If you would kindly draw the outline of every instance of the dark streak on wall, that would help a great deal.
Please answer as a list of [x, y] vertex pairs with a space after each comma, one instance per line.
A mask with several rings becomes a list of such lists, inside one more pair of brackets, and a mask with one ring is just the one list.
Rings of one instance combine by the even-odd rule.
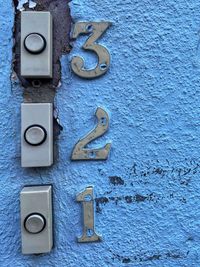
[[[168, 181], [169, 185], [172, 182], [178, 186], [178, 188], [182, 187], [183, 189], [187, 189], [192, 181], [192, 177], [200, 172], [200, 164], [199, 160], [189, 160], [185, 159], [185, 161], [172, 165], [167, 159], [165, 165], [162, 161], [162, 168], [159, 161], [149, 162], [144, 163], [140, 166], [136, 166], [138, 165], [133, 162], [132, 167], [126, 169], [127, 177], [122, 178], [117, 176], [109, 176], [108, 178], [110, 184], [116, 186], [120, 186], [127, 189], [133, 188], [134, 190], [135, 185], [143, 185], [146, 187], [150, 184], [156, 180], [158, 187], [160, 182], [162, 187], [162, 180]], [[137, 204], [145, 202], [152, 202], [156, 203], [167, 200], [172, 200], [182, 204], [183, 205], [187, 203], [187, 196], [184, 195], [184, 193], [181, 194], [177, 192], [168, 192], [168, 194], [164, 194], [153, 192], [146, 194], [142, 194], [134, 191], [132, 194], [126, 194], [111, 196], [110, 195], [112, 192], [114, 194], [115, 187], [111, 187], [111, 190], [104, 193], [102, 197], [96, 197], [95, 201], [96, 203], [96, 212], [101, 213], [104, 206], [109, 203], [113, 203], [117, 205], [120, 202], [128, 204]]]
[[100, 197], [95, 199], [96, 203], [96, 212], [100, 214], [102, 209], [101, 206], [106, 204], [110, 202], [114, 202], [117, 205], [119, 201], [122, 201], [128, 204], [130, 204], [134, 202], [136, 203], [143, 202], [147, 200], [148, 201], [158, 201], [159, 199], [159, 197], [154, 195], [153, 193], [150, 194], [145, 196], [138, 194], [131, 196], [132, 195], [122, 196], [118, 196], [104, 197]]
[[111, 184], [116, 185], [124, 185], [124, 181], [121, 177], [115, 176], [110, 176], [109, 179]]
[[[154, 161], [146, 163], [145, 162], [145, 166], [137, 166], [136, 162], [135, 164], [134, 162], [131, 168], [129, 168], [129, 177], [135, 177], [139, 176], [145, 178], [143, 177], [148, 177], [152, 175], [156, 175], [162, 177], [167, 177], [168, 175], [172, 175], [178, 179], [183, 178], [189, 175], [193, 175], [200, 171], [200, 163], [197, 159], [189, 160], [185, 159], [185, 161], [176, 164], [179, 164], [179, 166], [171, 166], [169, 160], [165, 160], [165, 165], [161, 167], [160, 165], [161, 165], [159, 161], [157, 160], [156, 162]], [[185, 165], [186, 163], [186, 166], [182, 166], [184, 162]]]
[[133, 255], [129, 257], [125, 256], [121, 256], [117, 254], [110, 251], [112, 254], [112, 261], [117, 260], [123, 263], [144, 262], [154, 261], [158, 260], [171, 259], [173, 260], [187, 258], [189, 251], [184, 252], [180, 251], [176, 250], [178, 251], [168, 251], [160, 253], [146, 252], [139, 254]]

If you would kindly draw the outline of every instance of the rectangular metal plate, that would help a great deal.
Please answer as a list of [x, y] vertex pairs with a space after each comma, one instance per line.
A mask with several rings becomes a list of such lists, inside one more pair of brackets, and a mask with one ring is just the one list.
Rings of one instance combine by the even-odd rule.
[[[22, 167], [45, 167], [49, 166], [53, 164], [53, 105], [50, 103], [23, 103], [21, 106], [21, 163]], [[47, 136], [45, 142], [40, 145], [34, 146], [29, 144], [25, 141], [24, 134], [27, 128], [32, 125], [39, 125], [43, 127], [46, 131]]]
[[[28, 78], [52, 78], [52, 41], [53, 43], [52, 36], [52, 17], [50, 12], [25, 11], [21, 13], [21, 76]], [[41, 53], [37, 54], [32, 54], [27, 51], [24, 46], [24, 41], [27, 36], [32, 33], [37, 33], [43, 36], [46, 40], [46, 46], [45, 50]]]
[[[44, 186], [32, 186], [24, 187], [20, 194], [21, 218], [21, 225], [22, 247], [22, 254], [32, 254], [45, 253], [50, 252], [53, 245], [53, 241], [52, 218], [52, 185], [46, 185]], [[24, 224], [25, 219], [31, 214], [36, 214], [34, 213], [40, 214], [44, 217], [46, 221], [46, 225], [43, 231], [39, 233], [35, 234], [30, 233], [25, 229]]]

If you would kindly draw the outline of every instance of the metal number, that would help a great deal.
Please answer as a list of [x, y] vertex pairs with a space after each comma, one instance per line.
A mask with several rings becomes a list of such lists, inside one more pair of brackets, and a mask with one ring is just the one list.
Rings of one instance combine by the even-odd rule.
[[106, 144], [104, 147], [100, 148], [93, 149], [85, 148], [89, 143], [101, 136], [108, 130], [109, 124], [109, 117], [106, 111], [102, 108], [98, 107], [95, 114], [98, 120], [98, 123], [96, 127], [88, 134], [83, 138], [79, 140], [79, 141], [75, 146], [72, 153], [71, 159], [74, 160], [106, 160], [110, 151], [111, 145], [111, 143]]
[[71, 67], [74, 73], [83, 78], [87, 78], [89, 79], [98, 77], [106, 73], [110, 65], [110, 55], [107, 49], [103, 46], [95, 43], [103, 34], [108, 28], [111, 24], [110, 22], [77, 22], [75, 25], [74, 30], [72, 36], [73, 39], [75, 39], [81, 34], [90, 34], [90, 36], [82, 47], [83, 49], [92, 51], [96, 53], [98, 57], [98, 62], [97, 66], [93, 69], [85, 69], [84, 66], [84, 59], [78, 56], [73, 57], [71, 63]]
[[82, 237], [78, 238], [78, 242], [82, 243], [85, 242], [97, 242], [101, 241], [101, 236], [100, 236], [95, 232], [94, 221], [94, 205], [93, 188], [92, 186], [88, 186], [84, 191], [79, 194], [78, 194], [77, 198], [76, 198], [78, 202], [82, 202], [83, 206], [83, 222], [84, 224], [83, 229], [83, 233]]

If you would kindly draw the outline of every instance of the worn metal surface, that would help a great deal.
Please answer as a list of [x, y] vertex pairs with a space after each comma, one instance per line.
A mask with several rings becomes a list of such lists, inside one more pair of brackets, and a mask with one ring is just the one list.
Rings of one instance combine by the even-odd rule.
[[98, 107], [95, 114], [98, 120], [97, 125], [91, 132], [81, 139], [78, 142], [75, 146], [72, 153], [71, 159], [74, 160], [106, 160], [108, 157], [111, 147], [111, 143], [107, 143], [104, 147], [98, 148], [86, 148], [89, 143], [100, 137], [106, 133], [108, 129], [109, 125], [109, 117], [107, 112], [103, 109], [99, 107]]
[[82, 47], [83, 49], [91, 51], [96, 53], [98, 57], [98, 62], [95, 68], [93, 69], [88, 69], [84, 67], [84, 59], [78, 56], [73, 57], [71, 63], [71, 67], [74, 73], [83, 78], [91, 79], [94, 78], [101, 76], [107, 72], [110, 66], [110, 56], [109, 52], [105, 47], [101, 45], [96, 43], [96, 42], [105, 32], [111, 24], [110, 22], [76, 22], [74, 26], [72, 37], [72, 39], [77, 39], [79, 35], [83, 34], [87, 34], [91, 35], [89, 37]]
[[76, 198], [77, 201], [82, 203], [83, 209], [83, 232], [82, 236], [78, 238], [78, 242], [80, 243], [91, 242], [97, 242], [101, 241], [101, 236], [96, 233], [95, 228], [94, 208], [94, 194], [93, 192], [94, 190], [92, 186], [88, 186], [85, 190], [78, 194]]

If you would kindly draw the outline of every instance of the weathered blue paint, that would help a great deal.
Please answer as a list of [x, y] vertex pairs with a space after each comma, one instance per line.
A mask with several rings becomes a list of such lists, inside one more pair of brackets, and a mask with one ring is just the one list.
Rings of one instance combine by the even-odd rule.
[[[10, 1], [2, 1], [0, 14], [1, 28], [0, 33], [1, 67], [0, 86], [1, 124], [0, 128], [1, 140], [1, 190], [0, 194], [1, 204], [0, 237], [0, 266], [31, 266], [44, 267], [53, 266], [57, 267], [70, 266], [102, 267], [112, 266], [173, 267], [200, 266], [200, 206], [199, 202], [200, 192], [199, 174], [200, 164], [199, 120], [200, 116], [199, 101], [200, 71], [199, 37], [200, 21], [200, 2], [183, 0], [175, 1], [141, 1], [77, 0], [72, 2], [71, 9], [74, 21], [111, 20], [113, 25], [99, 42], [110, 49], [112, 63], [109, 72], [98, 80], [81, 80], [69, 71], [69, 57], [62, 57], [62, 86], [58, 89], [55, 103], [63, 129], [57, 142], [59, 146], [59, 158], [53, 167], [49, 169], [23, 170], [20, 166], [19, 122], [21, 97], [21, 90], [17, 84], [10, 83], [13, 11]], [[19, 192], [25, 184], [44, 184], [52, 183], [54, 187], [55, 247], [50, 255], [39, 256], [23, 256], [20, 252]], [[112, 140], [112, 151], [107, 162], [70, 162], [70, 156], [74, 143], [95, 125], [94, 113], [97, 106], [103, 106], [109, 111], [111, 122], [109, 132], [91, 145], [103, 145], [108, 141]], [[82, 232], [81, 206], [75, 202], [76, 194], [89, 185], [94, 185], [96, 194], [96, 230], [103, 235], [103, 242], [95, 244], [76, 244], [76, 237]], [[86, 38], [82, 37], [77, 41], [71, 54], [80, 54], [80, 46]], [[96, 59], [85, 52], [84, 55], [91, 67]]]

